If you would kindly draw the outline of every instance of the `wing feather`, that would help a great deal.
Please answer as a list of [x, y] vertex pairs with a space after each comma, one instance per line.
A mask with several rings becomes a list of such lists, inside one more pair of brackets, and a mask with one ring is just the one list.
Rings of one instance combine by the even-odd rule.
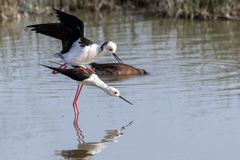
[[66, 27], [62, 24], [58, 23], [48, 23], [44, 24], [39, 24], [26, 26], [32, 29], [30, 30], [37, 32], [35, 33], [40, 33], [54, 38], [58, 39], [62, 41], [62, 45], [64, 49], [66, 47], [68, 43], [71, 38], [72, 33], [72, 29]]

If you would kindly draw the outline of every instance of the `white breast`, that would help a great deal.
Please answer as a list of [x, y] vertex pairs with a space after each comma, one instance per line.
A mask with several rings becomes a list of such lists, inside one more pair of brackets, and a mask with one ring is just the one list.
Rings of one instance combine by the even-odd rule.
[[75, 41], [77, 42], [74, 42], [69, 52], [63, 54], [63, 58], [66, 64], [67, 63], [71, 65], [76, 66], [77, 66], [85, 64], [88, 64], [91, 63], [96, 57], [97, 59], [98, 51], [99, 46], [97, 44], [93, 44], [89, 46], [84, 46], [82, 47], [80, 43], [79, 45], [79, 41]]

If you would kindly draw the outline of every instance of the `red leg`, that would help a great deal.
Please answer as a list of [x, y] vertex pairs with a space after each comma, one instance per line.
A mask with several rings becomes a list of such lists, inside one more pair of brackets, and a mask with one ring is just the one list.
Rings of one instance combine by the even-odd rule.
[[81, 66], [77, 66], [79, 67], [77, 68], [85, 73], [91, 73], [91, 74], [96, 72], [92, 69], [94, 68], [89, 67], [85, 68]]
[[[59, 68], [66, 69], [67, 67], [66, 63], [63, 64], [58, 67]], [[52, 74], [58, 74], [58, 72], [56, 71], [52, 71]]]
[[80, 96], [80, 93], [82, 89], [83, 85], [81, 84], [82, 85], [78, 85], [75, 96], [73, 103], [74, 111], [74, 118], [73, 125], [76, 131], [76, 133], [78, 137], [78, 139], [80, 143], [84, 143], [84, 139], [83, 141], [84, 136], [81, 130], [78, 125], [78, 119], [79, 115], [78, 104], [77, 104], [79, 96]]
[[90, 71], [90, 72], [95, 73], [94, 69], [91, 67], [86, 68]]
[[80, 95], [80, 93], [82, 89], [83, 85], [81, 84], [82, 85], [78, 85], [75, 96], [73, 103], [74, 111], [75, 115], [77, 113], [79, 113], [78, 106], [77, 101], [78, 103], [78, 99]]

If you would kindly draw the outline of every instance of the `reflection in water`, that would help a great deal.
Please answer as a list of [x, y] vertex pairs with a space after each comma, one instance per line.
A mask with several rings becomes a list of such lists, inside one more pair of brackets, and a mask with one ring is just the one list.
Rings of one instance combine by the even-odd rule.
[[74, 119], [74, 127], [76, 131], [79, 143], [77, 149], [76, 149], [57, 151], [56, 155], [60, 155], [66, 159], [72, 159], [87, 160], [89, 159], [96, 154], [97, 154], [103, 151], [107, 144], [111, 142], [117, 142], [117, 140], [122, 134], [123, 136], [123, 130], [124, 130], [131, 125], [132, 125], [133, 121], [131, 121], [126, 125], [123, 126], [119, 129], [110, 130], [106, 130], [106, 135], [98, 142], [85, 142], [83, 139], [84, 137], [82, 132], [78, 125], [78, 117], [79, 113], [76, 113]]
[[[98, 125], [111, 125], [117, 120], [119, 124], [124, 119], [134, 119], [140, 125], [131, 130], [134, 134], [129, 134], [124, 136], [125, 141], [121, 141], [121, 145], [117, 145], [110, 151], [116, 155], [116, 160], [123, 159], [133, 159], [132, 156], [122, 158], [121, 155], [134, 155], [134, 159], [142, 160], [147, 159], [192, 159], [196, 160], [207, 159], [224, 160], [239, 157], [240, 114], [240, 78], [239, 74], [240, 58], [239, 50], [240, 42], [239, 22], [214, 22], [182, 21], [178, 20], [174, 22], [167, 20], [147, 18], [137, 15], [129, 15], [123, 13], [104, 16], [103, 20], [89, 21], [86, 25], [86, 36], [99, 42], [106, 40], [113, 40], [117, 42], [119, 55], [124, 62], [148, 70], [152, 75], [131, 78], [116, 82], [108, 82], [112, 85], [118, 87], [125, 96], [130, 98], [136, 103], [134, 108], [124, 107], [124, 102], [112, 100], [94, 88], [89, 87], [81, 98], [82, 112], [84, 116], [80, 117], [86, 126], [104, 128]], [[70, 140], [64, 137], [72, 137], [72, 130], [67, 128], [71, 122], [62, 120], [73, 111], [69, 107], [76, 83], [66, 77], [58, 76], [54, 77], [44, 70], [39, 64], [45, 64], [49, 60], [55, 61], [59, 59], [52, 56], [60, 47], [60, 43], [54, 39], [24, 31], [24, 27], [28, 24], [49, 22], [51, 18], [55, 19], [55, 15], [39, 19], [29, 19], [18, 22], [0, 23], [0, 69], [0, 141], [1, 159], [32, 159], [36, 160], [49, 159], [58, 159], [85, 156], [85, 159], [93, 159], [91, 156], [106, 145], [105, 141], [109, 141], [108, 136], [113, 136], [115, 140], [122, 134], [122, 130], [110, 130], [101, 141], [89, 143], [84, 137], [81, 128], [77, 125], [78, 117], [75, 116], [74, 124], [79, 142], [78, 148], [74, 137]], [[97, 63], [115, 62], [112, 56], [107, 55], [100, 58]], [[60, 148], [71, 148], [75, 150], [59, 151], [60, 158], [52, 153]], [[144, 144], [147, 148], [142, 146], [142, 137], [149, 134], [149, 131], [153, 131]], [[80, 14], [82, 20], [91, 19], [90, 14]], [[101, 156], [106, 159], [108, 149]], [[55, 107], [60, 101], [62, 107]], [[100, 137], [99, 133], [90, 136]], [[88, 98], [94, 95], [94, 99]], [[89, 148], [93, 148], [91, 152]]]
[[74, 114], [74, 119], [73, 124], [74, 128], [75, 128], [79, 143], [82, 144], [80, 143], [85, 143], [83, 139], [84, 139], [84, 137], [83, 133], [78, 124], [79, 114], [80, 113], [75, 111]]

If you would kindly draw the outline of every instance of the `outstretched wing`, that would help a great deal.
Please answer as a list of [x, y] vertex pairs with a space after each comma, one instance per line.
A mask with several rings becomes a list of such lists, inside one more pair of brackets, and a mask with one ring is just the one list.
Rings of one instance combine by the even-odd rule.
[[72, 44], [79, 39], [84, 38], [84, 25], [83, 21], [74, 16], [61, 11], [56, 9], [53, 9], [55, 12], [61, 24], [62, 24], [68, 28], [71, 28], [72, 32], [71, 36], [68, 42], [65, 46], [61, 52], [63, 54], [69, 51], [72, 46]]
[[78, 32], [78, 37], [79, 35], [78, 39], [80, 37], [84, 37], [84, 25], [83, 21], [79, 19], [75, 16], [71, 15], [56, 9], [52, 9], [56, 11], [55, 12], [60, 22], [66, 26], [73, 29], [77, 28]]
[[26, 26], [32, 29], [30, 30], [37, 32], [35, 33], [40, 33], [54, 38], [58, 39], [62, 41], [62, 44], [63, 48], [66, 48], [70, 39], [71, 39], [72, 33], [72, 29], [70, 28], [65, 27], [63, 24], [57, 23], [47, 23], [43, 24], [39, 24]]
[[33, 25], [27, 26], [27, 27], [31, 28], [32, 31], [36, 31], [36, 33], [40, 33], [54, 38], [59, 39], [62, 41], [62, 46], [63, 48], [61, 52], [63, 54], [69, 51], [72, 46], [73, 43], [80, 38], [85, 40], [87, 44], [91, 44], [93, 43], [85, 38], [84, 37], [84, 25], [83, 21], [74, 16], [61, 11], [56, 9], [53, 9], [55, 12], [60, 22], [61, 23], [49, 23]]

